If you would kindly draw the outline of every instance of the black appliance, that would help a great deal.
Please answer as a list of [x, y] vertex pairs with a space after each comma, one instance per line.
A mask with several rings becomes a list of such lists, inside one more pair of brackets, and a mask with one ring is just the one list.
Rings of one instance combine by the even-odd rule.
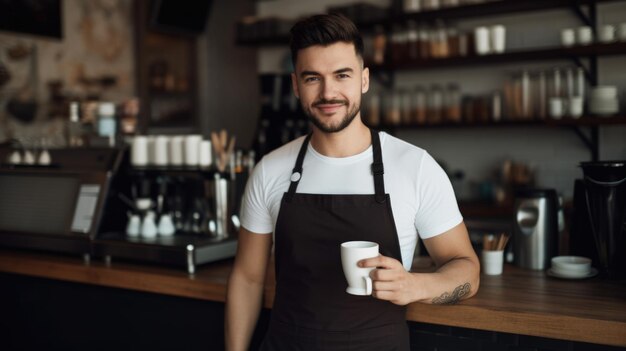
[[[104, 221], [107, 225], [102, 227], [93, 241], [93, 252], [95, 257], [104, 259], [106, 263], [118, 259], [183, 267], [192, 275], [198, 265], [234, 257], [237, 247], [238, 216], [235, 212], [240, 194], [243, 188], [234, 185], [242, 183], [228, 175], [222, 174], [213, 169], [202, 169], [195, 167], [132, 167], [126, 158], [112, 184]], [[175, 234], [150, 237], [142, 235], [128, 235], [127, 230], [130, 214], [137, 215], [145, 219], [147, 212], [153, 212], [158, 219], [164, 215], [171, 216], [176, 228]], [[147, 202], [147, 207], [141, 208], [140, 204]], [[219, 184], [228, 189], [218, 189]], [[223, 212], [217, 208], [227, 207]]]
[[47, 166], [35, 166], [1, 165], [0, 170], [0, 245], [9, 247], [42, 250], [71, 254], [80, 254], [89, 260], [91, 252], [91, 241], [95, 236], [101, 223], [104, 208], [112, 177], [121, 162], [121, 150], [105, 148], [90, 148], [88, 149], [68, 149], [50, 150], [54, 164]]
[[576, 181], [574, 191], [574, 209], [570, 241], [570, 252], [575, 255], [579, 255], [592, 258], [595, 266], [600, 270], [602, 277], [610, 279], [620, 279], [626, 277], [626, 161], [603, 161], [599, 162], [584, 162], [580, 165], [583, 171], [584, 179]]

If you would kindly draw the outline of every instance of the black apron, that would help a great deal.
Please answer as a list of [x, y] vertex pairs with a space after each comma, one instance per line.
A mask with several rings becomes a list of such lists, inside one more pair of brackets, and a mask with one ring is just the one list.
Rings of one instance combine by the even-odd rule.
[[342, 270], [340, 243], [353, 240], [378, 242], [381, 254], [401, 260], [401, 253], [389, 197], [384, 188], [382, 156], [378, 132], [371, 131], [373, 155], [372, 171], [376, 194], [368, 195], [336, 195], [295, 193], [302, 173], [302, 166], [311, 135], [307, 136], [302, 145], [292, 175], [289, 190], [283, 196], [275, 230], [276, 293], [269, 328], [261, 349], [274, 351], [335, 350], [409, 350], [409, 339], [404, 306], [400, 306], [368, 296], [356, 296], [346, 293], [347, 283]]

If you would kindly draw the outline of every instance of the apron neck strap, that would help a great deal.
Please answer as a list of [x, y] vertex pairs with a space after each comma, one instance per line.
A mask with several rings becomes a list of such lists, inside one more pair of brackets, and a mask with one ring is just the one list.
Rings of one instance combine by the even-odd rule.
[[291, 182], [288, 190], [287, 199], [290, 203], [294, 195], [302, 175], [302, 167], [304, 159], [312, 134], [313, 133], [309, 133], [304, 140], [299, 152], [295, 165], [292, 171]]
[[376, 197], [376, 201], [379, 203], [383, 203], [386, 199], [384, 186], [384, 167], [382, 159], [382, 154], [380, 140], [378, 132], [370, 128], [372, 142], [373, 154], [372, 172], [374, 180], [374, 184]]
[[[373, 156], [373, 161], [371, 168], [374, 180], [375, 193], [377, 202], [382, 203], [386, 200], [384, 185], [384, 170], [380, 140], [378, 132], [370, 128]], [[295, 166], [292, 171], [291, 180], [287, 195], [287, 199], [290, 203], [295, 193], [302, 175], [302, 167], [304, 159], [312, 134], [310, 132], [305, 139], [299, 151]]]

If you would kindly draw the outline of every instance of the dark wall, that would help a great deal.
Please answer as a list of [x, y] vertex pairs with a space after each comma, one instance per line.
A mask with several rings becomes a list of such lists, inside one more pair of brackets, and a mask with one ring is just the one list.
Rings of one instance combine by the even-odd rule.
[[247, 0], [233, 0], [231, 1], [214, 1], [208, 21], [205, 34], [200, 38], [198, 59], [199, 73], [199, 117], [202, 134], [224, 128], [237, 135], [237, 147], [249, 148], [256, 128], [259, 112], [259, 85], [257, 69], [257, 48], [239, 46], [235, 45], [235, 25], [240, 18], [255, 14], [255, 2]]

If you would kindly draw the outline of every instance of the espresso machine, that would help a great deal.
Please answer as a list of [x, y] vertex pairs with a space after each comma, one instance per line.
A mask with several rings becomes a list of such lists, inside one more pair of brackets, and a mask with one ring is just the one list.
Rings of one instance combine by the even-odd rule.
[[239, 227], [237, 204], [243, 190], [241, 175], [234, 177], [229, 173], [223, 173], [214, 169], [182, 166], [176, 167], [147, 166], [143, 167], [132, 166], [127, 162], [121, 168], [111, 190], [104, 221], [109, 225], [103, 226], [93, 242], [94, 255], [109, 262], [115, 259], [128, 260], [185, 267], [190, 274], [194, 273], [197, 265], [233, 257], [237, 247], [237, 234]]
[[626, 278], [626, 161], [603, 161], [599, 162], [584, 162], [580, 164], [585, 178], [576, 181], [574, 191], [574, 209], [572, 227], [570, 237], [570, 253], [592, 258], [594, 266], [598, 267], [602, 277], [609, 279], [621, 279]]

